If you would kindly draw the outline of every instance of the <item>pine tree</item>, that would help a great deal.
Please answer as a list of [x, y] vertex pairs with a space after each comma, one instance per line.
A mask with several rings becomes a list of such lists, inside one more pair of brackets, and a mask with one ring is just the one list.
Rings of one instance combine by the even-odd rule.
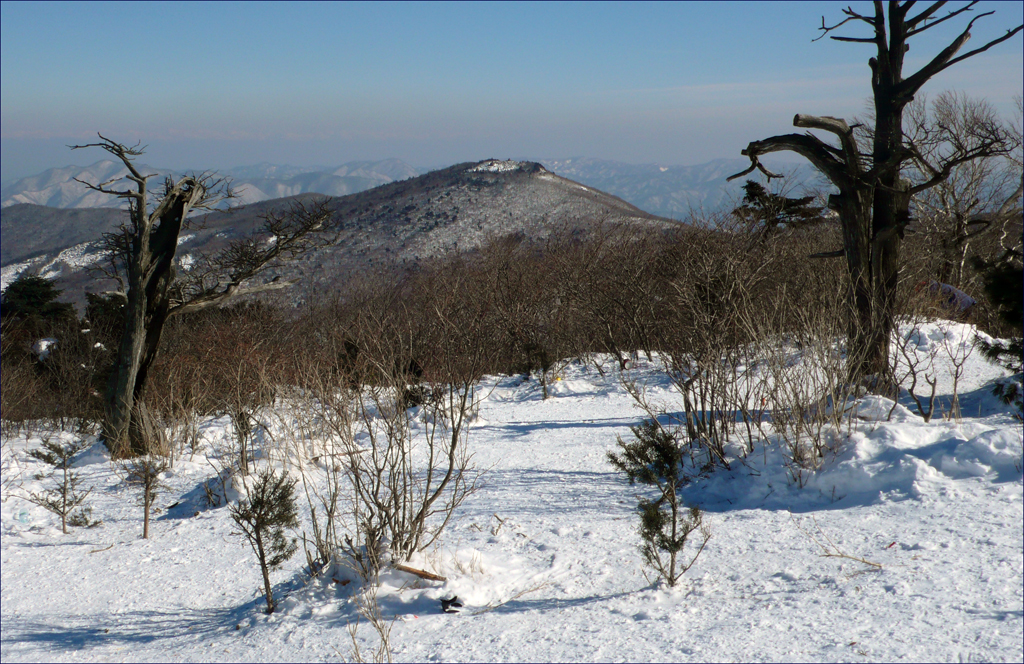
[[989, 262], [976, 257], [974, 266], [981, 271], [985, 291], [989, 299], [995, 306], [1001, 320], [1015, 331], [1015, 335], [1007, 342], [996, 341], [992, 343], [981, 342], [982, 351], [988, 359], [998, 363], [1014, 373], [1021, 372], [1024, 365], [1024, 288], [1024, 265], [1022, 265], [1020, 252], [1009, 250], [998, 260]]
[[[641, 553], [646, 563], [672, 588], [695, 562], [704, 548], [711, 535], [708, 525], [704, 523], [703, 514], [696, 505], [687, 509], [678, 493], [689, 480], [682, 472], [683, 450], [678, 440], [655, 421], [646, 419], [640, 426], [630, 428], [636, 441], [627, 442], [619, 438], [618, 444], [622, 451], [620, 455], [610, 452], [607, 457], [613, 466], [625, 473], [631, 485], [637, 482], [657, 488], [660, 495], [656, 500], [641, 499], [638, 506], [640, 518]], [[685, 565], [677, 560], [693, 531], [699, 531], [702, 540], [697, 551]]]
[[98, 294], [86, 292], [87, 303], [85, 316], [94, 336], [101, 341], [114, 347], [124, 326], [124, 317], [126, 301], [121, 293], [112, 293]]
[[127, 484], [142, 491], [141, 502], [144, 512], [143, 539], [148, 539], [151, 513], [153, 504], [159, 491], [168, 488], [160, 479], [160, 475], [169, 469], [170, 465], [166, 458], [158, 454], [151, 452], [120, 461], [120, 465], [125, 473]]
[[51, 466], [55, 469], [48, 473], [39, 473], [34, 476], [37, 481], [51, 480], [53, 486], [40, 493], [33, 492], [28, 495], [29, 501], [44, 508], [60, 517], [63, 534], [68, 534], [68, 525], [89, 526], [98, 524], [90, 519], [91, 510], [83, 505], [92, 488], [81, 492], [79, 475], [72, 471], [72, 458], [85, 448], [85, 441], [80, 441], [64, 444], [45, 438], [41, 449], [29, 450], [28, 455]]
[[759, 236], [766, 237], [776, 233], [782, 228], [802, 228], [822, 222], [825, 218], [822, 213], [822, 208], [810, 205], [814, 196], [791, 198], [770, 192], [762, 185], [752, 180], [747, 180], [743, 187], [745, 193], [742, 204], [734, 213], [751, 223]]
[[15, 318], [30, 326], [35, 334], [44, 334], [60, 323], [77, 320], [73, 304], [56, 301], [62, 292], [52, 281], [40, 276], [23, 273], [4, 290], [0, 303], [0, 310], [4, 319]]
[[258, 559], [264, 583], [268, 614], [274, 612], [275, 607], [269, 575], [270, 571], [278, 568], [296, 552], [297, 548], [295, 539], [288, 540], [284, 532], [286, 528], [295, 528], [299, 525], [294, 493], [295, 480], [289, 480], [286, 472], [279, 477], [272, 468], [264, 468], [258, 475], [256, 480], [247, 491], [247, 499], [230, 507], [231, 516], [242, 531]]

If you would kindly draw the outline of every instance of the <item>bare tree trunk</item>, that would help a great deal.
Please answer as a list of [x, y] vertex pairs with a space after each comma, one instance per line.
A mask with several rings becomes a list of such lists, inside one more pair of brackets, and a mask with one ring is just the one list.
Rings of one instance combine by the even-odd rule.
[[912, 186], [900, 178], [904, 163], [922, 155], [913, 141], [904, 140], [903, 112], [925, 83], [945, 69], [1009, 39], [1024, 29], [1021, 25], [967, 53], [956, 55], [971, 37], [972, 24], [993, 12], [976, 15], [956, 38], [915, 73], [904, 77], [903, 68], [909, 38], [973, 9], [973, 2], [938, 17], [944, 2], [934, 2], [910, 16], [915, 3], [874, 3], [874, 12], [862, 14], [850, 8], [842, 10], [847, 17], [832, 27], [822, 24], [823, 36], [849, 23], [866, 24], [870, 28], [868, 37], [829, 36], [838, 41], [874, 44], [877, 55], [869, 59], [875, 115], [869, 156], [863, 153], [850, 126], [840, 118], [796, 115], [793, 126], [830, 132], [839, 139], [839, 148], [809, 133], [781, 135], [750, 143], [742, 153], [752, 159], [750, 168], [730, 177], [730, 181], [758, 169], [769, 178], [781, 177], [769, 171], [758, 161], [762, 154], [792, 150], [808, 159], [840, 192], [829, 203], [839, 213], [844, 235], [844, 248], [818, 257], [846, 255], [851, 282], [852, 315], [849, 333], [849, 371], [851, 379], [875, 378], [874, 389], [887, 391], [892, 379], [889, 366], [889, 343], [894, 324], [901, 242], [909, 216], [911, 196], [946, 182], [956, 165], [1010, 152], [1013, 143], [1002, 129], [996, 128], [950, 141], [954, 148], [937, 164], [928, 166], [924, 181]]
[[107, 409], [103, 432], [109, 448], [119, 455], [134, 455], [146, 453], [153, 428], [142, 401], [148, 371], [156, 356], [163, 327], [170, 309], [170, 288], [175, 276], [173, 261], [182, 224], [193, 204], [202, 199], [206, 192], [202, 184], [192, 178], [185, 178], [169, 189], [156, 212], [149, 216], [145, 209], [145, 183], [141, 184], [142, 202], [132, 201], [132, 222], [135, 227], [130, 238], [126, 322], [118, 352], [115, 372], [108, 387]]
[[144, 480], [144, 494], [143, 498], [144, 506], [144, 524], [143, 539], [148, 539], [152, 496], [151, 479], [148, 475]]
[[851, 379], [863, 371], [856, 358], [865, 358], [874, 342], [873, 328], [876, 316], [873, 305], [875, 301], [870, 260], [871, 254], [871, 233], [869, 212], [873, 191], [856, 189], [850, 192], [831, 197], [830, 204], [837, 209], [843, 227], [847, 264], [851, 280], [851, 299], [855, 314], [851, 317], [848, 332], [848, 355], [852, 360], [850, 368]]
[[188, 283], [175, 285], [174, 259], [179, 235], [191, 210], [210, 209], [216, 201], [234, 197], [225, 180], [214, 180], [210, 174], [183, 177], [179, 182], [167, 177], [164, 190], [150, 212], [147, 180], [154, 176], [141, 174], [132, 161], [145, 151], [138, 146], [128, 147], [99, 135], [102, 142], [76, 146], [72, 149], [100, 147], [119, 159], [128, 171], [125, 178], [134, 188], [114, 189], [109, 182], [98, 184], [77, 180], [90, 189], [128, 201], [131, 221], [116, 233], [103, 235], [111, 267], [109, 274], [127, 288], [125, 325], [115, 362], [116, 369], [108, 383], [103, 433], [107, 446], [116, 457], [136, 456], [152, 451], [153, 436], [159, 438], [159, 429], [144, 406], [143, 394], [149, 370], [157, 354], [163, 327], [169, 316], [219, 305], [235, 297], [293, 286], [295, 281], [275, 281], [260, 285], [245, 284], [278, 261], [291, 259], [310, 249], [332, 242], [327, 233], [332, 215], [326, 198], [310, 206], [297, 203], [286, 213], [269, 212], [263, 216], [264, 226], [260, 232], [273, 240], [254, 250], [254, 237], [235, 239], [227, 248], [203, 261], [208, 268], [191, 274]]

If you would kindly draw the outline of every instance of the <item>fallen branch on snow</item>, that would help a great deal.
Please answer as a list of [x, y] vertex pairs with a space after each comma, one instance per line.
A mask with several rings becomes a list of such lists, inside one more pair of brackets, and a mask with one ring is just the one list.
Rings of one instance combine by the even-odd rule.
[[828, 537], [817, 523], [815, 518], [812, 515], [811, 519], [819, 535], [827, 544], [823, 543], [817, 538], [806, 530], [794, 519], [794, 523], [796, 527], [817, 545], [821, 548], [823, 552], [819, 557], [838, 558], [847, 559], [867, 565], [871, 567], [876, 571], [881, 570], [884, 566], [880, 563], [874, 562], [845, 553]]
[[448, 578], [422, 570], [410, 567], [400, 564], [394, 564], [393, 568], [416, 576], [428, 580], [446, 582]]

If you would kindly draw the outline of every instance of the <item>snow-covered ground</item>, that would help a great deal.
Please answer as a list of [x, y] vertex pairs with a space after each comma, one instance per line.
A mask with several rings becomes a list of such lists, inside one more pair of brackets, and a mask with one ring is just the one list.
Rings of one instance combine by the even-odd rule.
[[469, 172], [485, 172], [498, 173], [518, 170], [523, 166], [523, 162], [515, 161], [516, 160], [487, 160], [469, 169]]
[[[704, 507], [714, 533], [704, 552], [674, 590], [648, 581], [640, 564], [635, 507], [641, 490], [612, 469], [605, 456], [641, 417], [609, 361], [604, 377], [593, 366], [569, 365], [543, 401], [538, 382], [499, 376], [483, 380], [484, 402], [468, 439], [476, 467], [486, 470], [483, 488], [467, 500], [437, 546], [409, 563], [448, 577], [446, 583], [426, 581], [396, 570], [385, 573], [377, 596], [381, 612], [393, 624], [390, 640], [395, 660], [484, 661], [758, 661], [1023, 661], [1024, 653], [1024, 527], [1021, 423], [990, 394], [991, 381], [1003, 374], [976, 351], [966, 360], [959, 387], [962, 418], [924, 421], [905, 406], [866, 397], [843, 428], [838, 451], [800, 488], [789, 480], [779, 448], [762, 449], [686, 489], [686, 500]], [[141, 509], [100, 445], [93, 445], [76, 462], [102, 526], [62, 535], [56, 517], [19, 497], [42, 486], [32, 476], [42, 468], [24, 454], [45, 432], [38, 431], [5, 440], [2, 510], [2, 661], [197, 661], [336, 660], [353, 658], [349, 626], [356, 621], [355, 585], [304, 575], [302, 551], [271, 576], [281, 608], [265, 616], [259, 573], [225, 508], [192, 510], [203, 483], [215, 475], [213, 450], [232, 435], [227, 417], [201, 422], [203, 449], [178, 459], [164, 480], [172, 487], [159, 495], [150, 540], [141, 540]], [[642, 358], [631, 375], [650, 382], [653, 395], [671, 402], [673, 395]], [[924, 354], [951, 331], [928, 323], [914, 340]], [[938, 381], [940, 410], [948, 410], [952, 383], [947, 371]], [[441, 613], [439, 600], [456, 594], [466, 604], [459, 614]], [[376, 638], [364, 619], [356, 630], [365, 657]], [[308, 528], [309, 510], [301, 499], [303, 524]]]
[[94, 265], [102, 260], [104, 253], [98, 249], [98, 242], [86, 242], [64, 249], [54, 257], [46, 256], [37, 257], [24, 262], [7, 265], [0, 270], [0, 290], [5, 289], [29, 268], [34, 268], [34, 272], [47, 279], [55, 279], [61, 276], [65, 268], [77, 269]]

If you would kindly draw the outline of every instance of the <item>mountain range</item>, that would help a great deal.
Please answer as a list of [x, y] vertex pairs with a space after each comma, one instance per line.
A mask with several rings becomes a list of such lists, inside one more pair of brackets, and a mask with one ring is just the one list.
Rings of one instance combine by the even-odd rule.
[[[743, 169], [750, 163], [743, 159], [721, 159], [694, 166], [637, 165], [616, 161], [587, 158], [538, 160], [547, 170], [618, 197], [651, 214], [677, 219], [684, 218], [693, 209], [716, 210], [741, 198], [740, 182], [727, 183], [726, 177]], [[241, 205], [306, 193], [343, 196], [424, 174], [427, 170], [414, 167], [398, 159], [350, 162], [337, 167], [296, 167], [266, 163], [227, 169], [219, 173], [232, 179], [237, 198], [230, 204]], [[87, 188], [75, 179], [95, 184], [124, 176], [123, 165], [105, 159], [89, 166], [56, 168], [17, 181], [0, 191], [0, 208], [24, 203], [59, 208], [119, 207], [120, 201]], [[141, 165], [144, 172], [157, 174], [159, 180], [167, 175], [181, 176], [178, 172]], [[802, 167], [795, 170], [794, 180], [800, 183], [809, 179], [809, 169]]]
[[[399, 180], [417, 176], [420, 171], [397, 159], [375, 162], [352, 162], [333, 169], [306, 169], [267, 163], [228, 170], [218, 173], [231, 179], [236, 197], [224, 205], [243, 205], [306, 193], [317, 193], [332, 196], [343, 196]], [[52, 169], [17, 181], [0, 191], [0, 207], [5, 208], [19, 204], [30, 204], [59, 208], [119, 208], [122, 204], [121, 200], [87, 188], [82, 182], [97, 184], [123, 178], [128, 171], [122, 164], [111, 160], [103, 160], [86, 167], [71, 166]], [[154, 174], [156, 183], [168, 176], [181, 177], [183, 173], [140, 164], [136, 167], [145, 174]]]
[[[546, 168], [564, 177], [576, 180], [619, 197], [644, 210], [656, 215], [677, 219], [686, 218], [693, 210], [716, 211], [726, 207], [734, 207], [743, 196], [742, 188], [743, 179], [732, 182], [726, 181], [729, 176], [744, 170], [751, 163], [746, 159], [719, 159], [693, 166], [646, 164], [639, 165], [622, 162], [589, 158], [541, 160]], [[811, 180], [812, 172], [808, 166], [781, 168], [787, 176], [789, 186], [803, 185]]]
[[[641, 224], [670, 225], [678, 223], [646, 212], [617, 197], [555, 174], [537, 162], [487, 160], [464, 163], [348, 195], [327, 198], [338, 230], [332, 245], [304, 255], [301, 259], [266, 277], [298, 277], [308, 289], [321, 288], [364, 271], [416, 266], [419, 262], [453, 251], [473, 250], [489, 239], [513, 234], [528, 241], [543, 239], [554, 229], [584, 230], [603, 224]], [[86, 289], [96, 291], [110, 288], [96, 282], [87, 269], [100, 260], [99, 238], [125, 220], [125, 211], [114, 208], [57, 208], [21, 203], [3, 208], [0, 219], [3, 237], [2, 281], [4, 286], [26, 270], [59, 280], [70, 300], [81, 303]], [[320, 194], [304, 193], [295, 196], [266, 200], [198, 216], [180, 238], [178, 254], [181, 264], [187, 266], [195, 255], [215, 252], [232, 240], [258, 232], [261, 219], [269, 212], [287, 210], [291, 205], [321, 198]]]

